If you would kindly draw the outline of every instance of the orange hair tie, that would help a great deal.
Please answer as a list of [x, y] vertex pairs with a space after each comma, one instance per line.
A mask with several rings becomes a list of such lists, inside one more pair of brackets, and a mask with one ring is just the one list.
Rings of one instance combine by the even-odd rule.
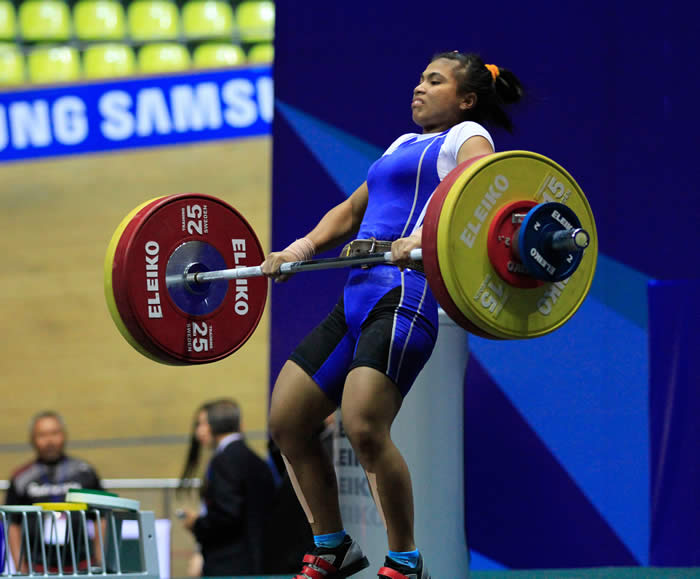
[[485, 66], [489, 71], [491, 74], [494, 84], [496, 80], [500, 73], [500, 71], [497, 65], [490, 64], [486, 64]]

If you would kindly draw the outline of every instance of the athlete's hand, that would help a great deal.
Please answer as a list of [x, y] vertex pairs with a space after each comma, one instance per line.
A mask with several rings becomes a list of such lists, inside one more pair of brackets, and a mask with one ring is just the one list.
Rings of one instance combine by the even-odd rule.
[[391, 247], [392, 257], [392, 261], [402, 270], [407, 267], [410, 261], [410, 252], [414, 249], [421, 247], [421, 238], [422, 228], [418, 228], [414, 233], [407, 237], [397, 239], [393, 242]]
[[291, 274], [281, 274], [279, 270], [282, 264], [288, 262], [297, 261], [297, 257], [291, 252], [282, 251], [280, 252], [271, 252], [266, 258], [261, 266], [262, 272], [266, 277], [273, 278], [275, 282], [283, 282], [288, 280]]

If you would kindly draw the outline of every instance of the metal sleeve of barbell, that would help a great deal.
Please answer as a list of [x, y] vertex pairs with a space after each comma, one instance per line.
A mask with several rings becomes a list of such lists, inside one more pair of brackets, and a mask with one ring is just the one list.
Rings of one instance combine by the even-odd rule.
[[552, 235], [551, 242], [551, 246], [554, 250], [561, 251], [581, 251], [587, 247], [590, 242], [590, 236], [588, 232], [582, 228], [574, 228], [574, 229], [555, 231]]
[[[288, 262], [281, 265], [279, 274], [291, 274], [306, 271], [322, 270], [365, 265], [373, 265], [392, 262], [392, 252], [385, 252], [345, 257], [327, 258], [306, 261]], [[214, 281], [258, 277], [263, 275], [261, 266], [253, 266], [188, 274], [184, 276], [187, 283], [202, 283]], [[410, 252], [410, 260], [417, 261], [422, 261], [422, 249], [415, 249]]]

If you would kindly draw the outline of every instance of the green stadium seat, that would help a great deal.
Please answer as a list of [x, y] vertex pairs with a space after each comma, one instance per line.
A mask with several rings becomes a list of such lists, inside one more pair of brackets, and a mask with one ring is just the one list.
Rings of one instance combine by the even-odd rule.
[[24, 57], [16, 44], [5, 43], [7, 44], [0, 44], [0, 86], [19, 85], [25, 83]]
[[123, 5], [117, 0], [78, 0], [73, 9], [73, 21], [76, 37], [83, 41], [96, 41], [119, 40], [125, 38], [125, 17]]
[[247, 43], [272, 42], [274, 35], [275, 7], [274, 2], [267, 0], [245, 0], [236, 7], [236, 19], [239, 29], [241, 41]]
[[8, 0], [0, 0], [0, 40], [15, 40], [16, 32], [16, 11], [13, 3]]
[[127, 13], [129, 31], [132, 39], [136, 41], [165, 40], [176, 40], [179, 34], [179, 13], [176, 4], [169, 0], [135, 0], [128, 6]]
[[246, 56], [242, 48], [238, 45], [227, 43], [220, 43], [210, 42], [201, 44], [194, 49], [193, 56], [193, 66], [198, 69], [219, 68], [243, 65], [246, 61]]
[[80, 57], [76, 48], [69, 46], [49, 46], [37, 48], [31, 51], [27, 58], [27, 63], [29, 78], [32, 83], [45, 84], [57, 82], [67, 82], [79, 80], [81, 76]]
[[274, 59], [274, 46], [270, 43], [260, 43], [251, 47], [248, 52], [248, 62], [253, 63], [272, 63]]
[[182, 6], [182, 23], [184, 36], [189, 39], [220, 38], [231, 39], [234, 31], [234, 16], [232, 7], [228, 2], [217, 0], [189, 0]]
[[133, 75], [136, 69], [135, 62], [135, 56], [132, 48], [127, 45], [111, 43], [97, 44], [86, 47], [83, 53], [83, 73], [86, 78], [95, 79], [113, 78]]
[[175, 43], [155, 43], [143, 46], [139, 51], [138, 56], [138, 67], [140, 72], [148, 74], [176, 72], [189, 69], [190, 65], [190, 56], [186, 47], [181, 44]]
[[70, 11], [67, 3], [61, 0], [26, 0], [19, 5], [18, 11], [21, 37], [26, 41], [32, 42], [39, 41], [66, 41], [70, 39], [71, 33], [71, 24]]

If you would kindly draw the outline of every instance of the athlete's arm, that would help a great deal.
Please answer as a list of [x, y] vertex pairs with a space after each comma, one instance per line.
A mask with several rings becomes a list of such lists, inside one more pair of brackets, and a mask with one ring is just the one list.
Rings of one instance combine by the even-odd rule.
[[484, 136], [475, 135], [466, 140], [459, 149], [457, 156], [457, 165], [458, 165], [467, 160], [474, 157], [493, 153], [494, 151], [489, 141]]
[[318, 253], [335, 247], [350, 238], [358, 231], [368, 203], [368, 190], [367, 183], [363, 182], [353, 193], [350, 197], [327, 212], [317, 225], [306, 237], [310, 238], [316, 247]]
[[[325, 214], [311, 232], [306, 235], [313, 245], [316, 253], [333, 248], [350, 238], [358, 231], [368, 203], [368, 190], [367, 183], [363, 182], [353, 193], [349, 198], [334, 207]], [[280, 281], [284, 281], [289, 276], [276, 274], [283, 262], [295, 261], [299, 258], [292, 253], [283, 251], [270, 253], [262, 264], [262, 270], [265, 275], [274, 277]]]

